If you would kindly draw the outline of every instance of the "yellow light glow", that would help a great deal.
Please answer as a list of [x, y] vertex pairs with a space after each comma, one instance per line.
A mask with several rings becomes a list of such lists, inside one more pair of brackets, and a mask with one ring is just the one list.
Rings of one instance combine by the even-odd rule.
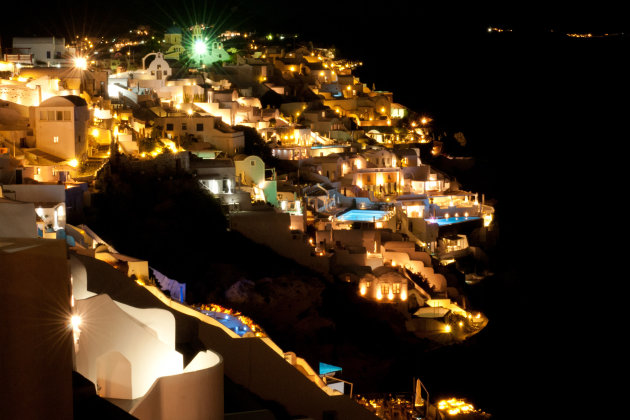
[[428, 121], [427, 118], [423, 117], [421, 120], [421, 124], [426, 125]]
[[78, 162], [77, 159], [73, 159], [68, 162], [68, 165], [74, 168], [75, 168], [78, 166]]
[[360, 287], [360, 292], [361, 296], [365, 296], [365, 295], [367, 291], [365, 283], [364, 285], [363, 283]]
[[402, 301], [406, 301], [407, 299], [407, 294], [406, 290], [402, 290], [401, 293], [401, 299]]
[[192, 117], [193, 111], [192, 109], [188, 109], [187, 113], [190, 117], [191, 115]]
[[82, 320], [80, 316], [78, 315], [72, 315], [70, 321], [72, 328], [76, 330], [77, 329], [78, 329], [82, 322]]
[[347, 87], [348, 92], [349, 91], [351, 90], [351, 86], [349, 84]]
[[76, 57], [74, 60], [74, 64], [75, 68], [77, 68], [81, 70], [86, 70], [87, 68], [87, 59], [84, 57]]
[[379, 287], [377, 290], [377, 292], [376, 296], [377, 300], [382, 300], [383, 296], [381, 291]]
[[99, 130], [97, 129], [93, 129], [92, 134], [93, 137], [98, 137], [99, 135]]
[[388, 294], [388, 298], [389, 300], [393, 300], [393, 296], [394, 298], [393, 293], [391, 289], [390, 290]]
[[294, 72], [295, 71], [295, 67], [293, 66], [291, 66], [290, 69], [291, 72]]
[[451, 326], [448, 324], [446, 324], [444, 328], [444, 330], [446, 333], [450, 333], [451, 331]]

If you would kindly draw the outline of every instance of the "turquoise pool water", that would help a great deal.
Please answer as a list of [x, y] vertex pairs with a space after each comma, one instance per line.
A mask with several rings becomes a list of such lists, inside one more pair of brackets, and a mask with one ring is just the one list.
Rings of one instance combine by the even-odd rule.
[[360, 222], [369, 222], [382, 221], [388, 213], [386, 211], [378, 210], [363, 210], [353, 209], [337, 217], [337, 221]]
[[451, 217], [444, 219], [445, 218], [437, 219], [428, 219], [427, 221], [430, 223], [436, 223], [440, 226], [445, 226], [463, 222], [468, 221], [476, 220], [480, 220], [482, 218], [475, 216], [471, 216], [467, 217], [461, 216], [459, 217]]

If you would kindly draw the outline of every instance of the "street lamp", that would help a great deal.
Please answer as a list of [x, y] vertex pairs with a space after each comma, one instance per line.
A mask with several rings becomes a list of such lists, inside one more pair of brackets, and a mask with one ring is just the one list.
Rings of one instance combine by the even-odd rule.
[[86, 70], [87, 68], [87, 59], [84, 57], [78, 57], [74, 58], [74, 67], [80, 70]]

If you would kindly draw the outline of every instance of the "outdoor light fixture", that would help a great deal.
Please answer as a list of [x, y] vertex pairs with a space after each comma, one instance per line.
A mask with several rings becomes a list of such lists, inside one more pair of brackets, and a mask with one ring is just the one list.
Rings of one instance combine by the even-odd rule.
[[194, 49], [195, 53], [199, 55], [203, 55], [206, 52], [207, 48], [206, 43], [201, 40], [196, 40], [194, 44]]
[[86, 70], [87, 68], [87, 59], [84, 57], [76, 57], [74, 60], [74, 66], [79, 69], [82, 70]]
[[80, 326], [81, 322], [82, 321], [80, 316], [78, 315], [72, 315], [70, 321], [72, 327], [75, 331]]

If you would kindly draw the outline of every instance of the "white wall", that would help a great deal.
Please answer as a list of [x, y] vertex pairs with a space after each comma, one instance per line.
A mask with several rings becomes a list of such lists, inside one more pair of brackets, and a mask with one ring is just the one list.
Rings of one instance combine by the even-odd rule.
[[13, 203], [0, 199], [0, 237], [31, 238], [36, 238], [37, 234], [36, 215], [33, 203]]
[[[77, 311], [82, 318], [81, 330], [76, 357], [76, 370], [97, 385], [104, 379], [97, 376], [97, 360], [103, 356], [102, 360], [111, 361], [110, 353], [118, 352], [131, 364], [131, 399], [139, 398], [147, 392], [158, 377], [180, 373], [183, 368], [183, 358], [181, 354], [173, 350], [170, 345], [163, 342], [156, 337], [157, 333], [149, 331], [146, 326], [117, 306], [108, 295], [99, 295], [76, 302]], [[109, 388], [112, 393], [100, 396], [115, 398], [125, 398], [126, 379], [124, 369], [120, 369], [120, 378], [119, 386]], [[110, 364], [110, 368], [114, 370], [114, 365]]]
[[160, 420], [175, 419], [198, 420], [222, 420], [224, 415], [223, 370], [223, 364], [219, 356], [210, 352], [205, 352], [212, 355], [216, 361], [204, 369], [187, 372], [178, 375], [162, 377], [158, 379], [146, 396], [130, 413], [141, 420]]

